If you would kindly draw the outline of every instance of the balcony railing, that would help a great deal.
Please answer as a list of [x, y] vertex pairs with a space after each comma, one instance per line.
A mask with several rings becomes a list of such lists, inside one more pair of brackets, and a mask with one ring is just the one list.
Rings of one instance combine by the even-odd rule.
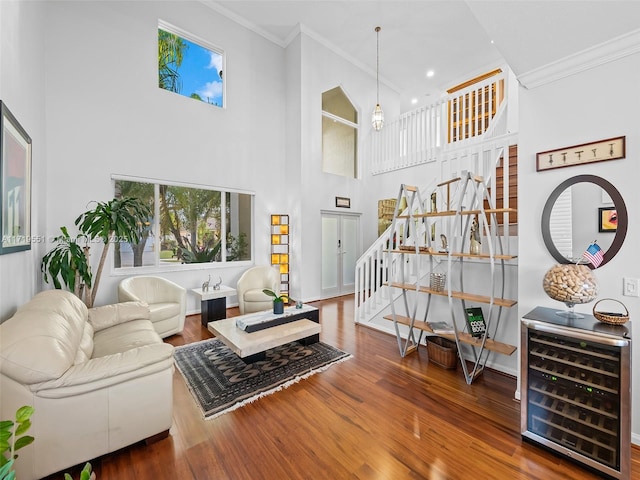
[[507, 133], [505, 112], [507, 98], [505, 94], [508, 76], [504, 71], [459, 90], [437, 102], [402, 115], [397, 119], [388, 123], [381, 131], [370, 134], [368, 158], [373, 175], [436, 161], [442, 150], [456, 149], [465, 144]]

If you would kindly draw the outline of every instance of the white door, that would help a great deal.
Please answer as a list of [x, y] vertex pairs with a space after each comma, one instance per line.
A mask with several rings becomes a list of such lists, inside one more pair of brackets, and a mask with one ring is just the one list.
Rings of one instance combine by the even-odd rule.
[[332, 213], [322, 213], [322, 297], [326, 298], [353, 293], [355, 286], [355, 264], [360, 254], [359, 229], [359, 215], [352, 215]]

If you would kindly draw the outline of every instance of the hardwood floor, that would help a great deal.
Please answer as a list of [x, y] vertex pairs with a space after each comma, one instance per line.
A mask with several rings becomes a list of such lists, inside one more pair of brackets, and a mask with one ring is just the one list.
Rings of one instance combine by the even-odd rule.
[[[597, 479], [601, 477], [566, 460], [520, 439], [520, 405], [513, 397], [516, 379], [488, 370], [471, 385], [467, 385], [460, 370], [447, 370], [428, 362], [424, 348], [402, 359], [394, 337], [353, 323], [354, 299], [350, 296], [312, 303], [319, 308], [322, 328], [321, 340], [353, 354], [353, 358], [274, 394], [212, 420], [204, 421], [179, 372], [174, 373], [174, 422], [168, 438], [147, 446], [141, 443], [92, 461], [98, 480], [217, 479], [221, 480], [268, 479], [536, 479]], [[167, 338], [168, 343], [178, 346], [212, 336], [200, 324], [200, 316], [190, 316], [183, 335]], [[640, 449], [632, 448], [634, 478], [640, 478]], [[228, 316], [238, 315], [237, 309], [228, 309]], [[79, 467], [70, 471], [78, 478]]]

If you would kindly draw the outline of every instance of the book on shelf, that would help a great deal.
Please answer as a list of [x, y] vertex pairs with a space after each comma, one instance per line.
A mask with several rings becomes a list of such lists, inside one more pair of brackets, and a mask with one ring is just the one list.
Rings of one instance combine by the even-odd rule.
[[469, 333], [474, 337], [482, 337], [485, 333], [486, 329], [486, 325], [482, 310], [480, 307], [472, 307], [470, 308], [466, 308], [466, 312], [467, 322], [469, 329]]
[[429, 325], [433, 332], [437, 334], [455, 334], [454, 329], [452, 325], [448, 323], [443, 321], [437, 322], [429, 322]]

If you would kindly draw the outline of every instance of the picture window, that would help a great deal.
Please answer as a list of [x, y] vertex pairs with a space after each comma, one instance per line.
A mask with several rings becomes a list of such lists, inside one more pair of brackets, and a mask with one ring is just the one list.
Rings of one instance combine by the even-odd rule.
[[160, 88], [200, 101], [219, 107], [225, 107], [224, 65], [225, 61], [224, 51], [197, 37], [178, 28], [161, 21], [158, 27], [158, 84]]

